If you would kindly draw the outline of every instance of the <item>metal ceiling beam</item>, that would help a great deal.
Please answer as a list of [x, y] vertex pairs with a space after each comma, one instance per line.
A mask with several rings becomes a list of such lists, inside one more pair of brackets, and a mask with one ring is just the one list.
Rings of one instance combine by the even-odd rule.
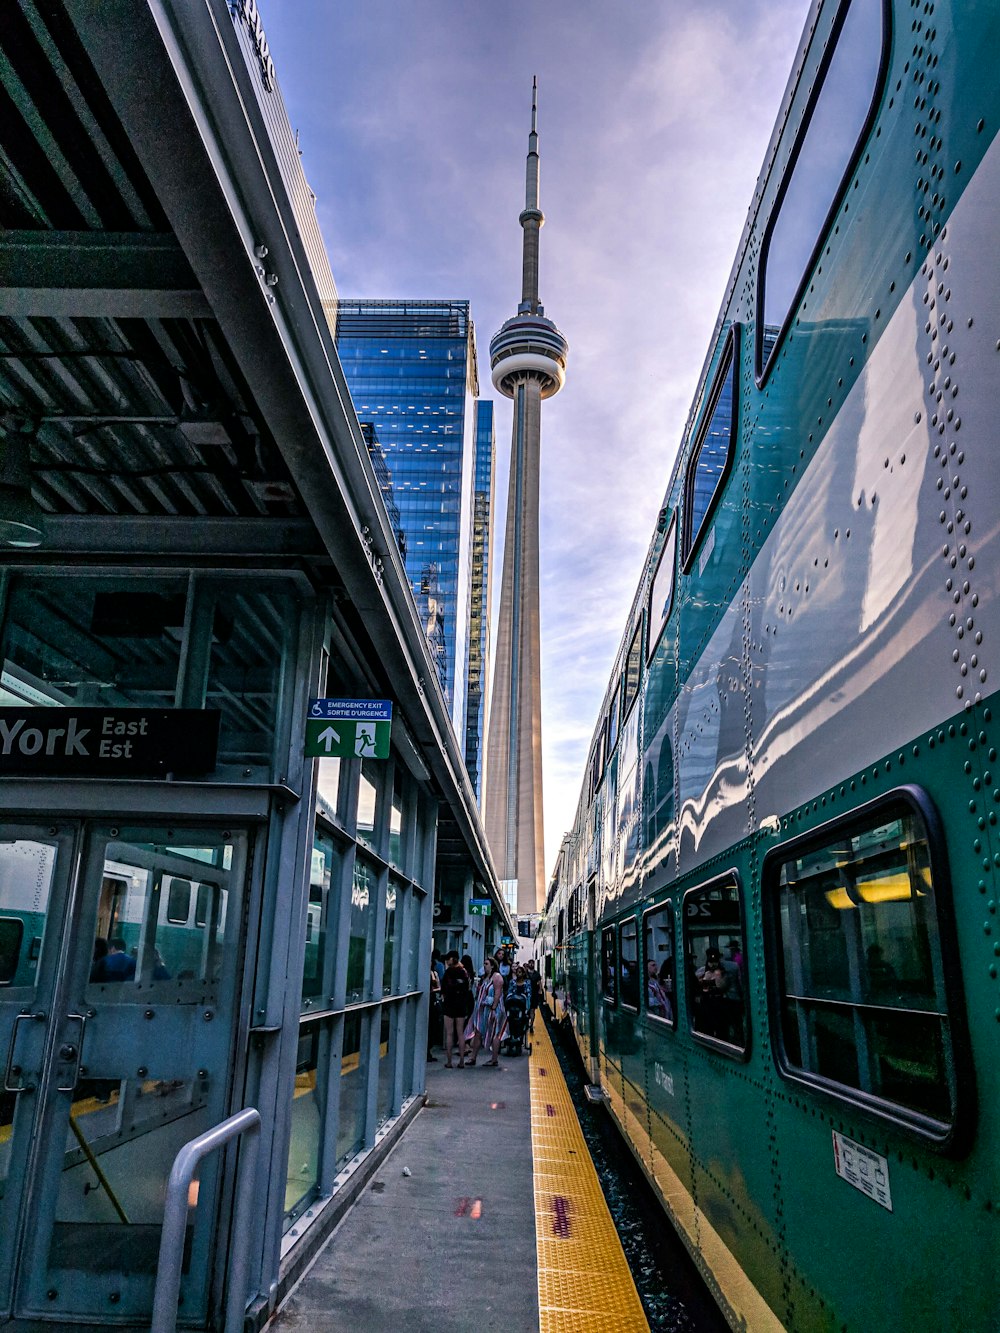
[[45, 515], [46, 548], [57, 553], [155, 554], [167, 557], [178, 555], [318, 557], [326, 554], [314, 526], [309, 519], [126, 516], [116, 514], [103, 516]]
[[0, 234], [0, 316], [22, 317], [200, 318], [211, 315], [210, 307], [177, 240], [172, 234], [124, 232], [9, 231]]

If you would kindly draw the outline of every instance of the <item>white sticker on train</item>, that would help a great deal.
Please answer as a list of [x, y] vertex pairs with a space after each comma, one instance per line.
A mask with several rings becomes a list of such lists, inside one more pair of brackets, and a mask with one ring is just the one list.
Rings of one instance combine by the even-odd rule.
[[836, 1173], [850, 1184], [889, 1211], [893, 1211], [890, 1189], [887, 1159], [833, 1130], [832, 1133]]

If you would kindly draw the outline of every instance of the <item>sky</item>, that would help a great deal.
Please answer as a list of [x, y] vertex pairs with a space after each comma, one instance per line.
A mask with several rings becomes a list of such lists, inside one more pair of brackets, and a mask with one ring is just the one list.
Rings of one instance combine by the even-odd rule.
[[494, 588], [498, 591], [511, 431], [511, 402], [492, 393], [487, 345], [520, 298], [521, 228], [532, 75], [537, 75], [542, 212], [540, 297], [571, 346], [566, 385], [543, 409], [540, 514], [543, 773], [547, 878], [575, 814], [589, 745], [706, 354], [749, 205], [810, 5], [806, 0], [406, 0], [257, 0], [283, 95], [299, 143], [338, 290], [344, 297], [469, 299], [476, 324], [482, 395], [496, 398], [497, 452]]

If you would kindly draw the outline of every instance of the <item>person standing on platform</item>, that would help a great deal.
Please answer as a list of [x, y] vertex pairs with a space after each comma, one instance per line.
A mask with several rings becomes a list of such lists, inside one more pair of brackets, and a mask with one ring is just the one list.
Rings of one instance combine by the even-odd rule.
[[533, 1034], [534, 1028], [535, 1014], [540, 1002], [540, 980], [535, 968], [534, 959], [529, 959], [525, 966], [525, 972], [530, 988], [531, 995], [528, 1019], [528, 1031]]
[[475, 1066], [480, 1046], [489, 1051], [493, 1057], [485, 1063], [494, 1067], [499, 1064], [499, 1049], [507, 1029], [507, 1019], [504, 1003], [504, 984], [495, 960], [488, 957], [485, 961], [484, 974], [479, 987], [474, 1008], [465, 1031], [465, 1038], [472, 1041], [472, 1052], [467, 1064]]
[[442, 1006], [441, 985], [437, 971], [432, 959], [430, 970], [428, 1017], [427, 1061], [436, 1062], [437, 1057], [432, 1054], [431, 1046], [436, 1044], [440, 1045], [442, 1038]]
[[457, 952], [453, 950], [445, 955], [446, 968], [442, 986], [445, 1067], [453, 1069], [452, 1050], [457, 1044], [459, 1056], [458, 1067], [464, 1067], [465, 1045], [464, 1030], [470, 1011], [471, 982]]

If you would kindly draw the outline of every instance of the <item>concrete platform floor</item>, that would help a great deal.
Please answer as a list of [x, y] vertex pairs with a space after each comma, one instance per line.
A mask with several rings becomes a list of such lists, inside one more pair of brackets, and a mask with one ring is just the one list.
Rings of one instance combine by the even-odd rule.
[[268, 1328], [270, 1333], [465, 1333], [476, 1324], [501, 1328], [507, 1333], [528, 1333], [539, 1328], [528, 1055], [501, 1058], [499, 1068], [483, 1067], [446, 1069], [438, 1049], [438, 1062], [427, 1064], [427, 1103], [336, 1230]]

